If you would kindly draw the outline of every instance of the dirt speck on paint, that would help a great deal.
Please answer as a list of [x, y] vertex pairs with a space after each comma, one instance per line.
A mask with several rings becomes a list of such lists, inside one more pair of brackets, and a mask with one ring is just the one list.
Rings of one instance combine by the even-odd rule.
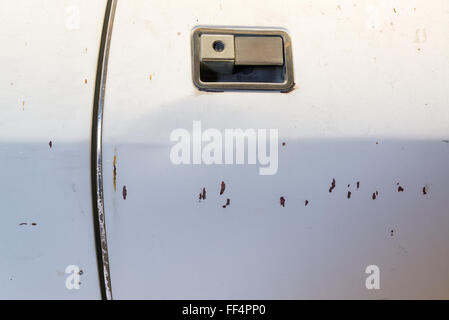
[[287, 144], [284, 142], [282, 142], [282, 146], [285, 146]]
[[24, 109], [25, 101], [22, 101], [22, 109], [24, 112]]
[[33, 226], [36, 226], [38, 224], [34, 222], [30, 224]]
[[283, 207], [285, 207], [285, 199], [282, 195], [280, 198], [280, 205]]
[[116, 149], [114, 149], [113, 164], [113, 182], [114, 192], [116, 192], [116, 184], [117, 172], [117, 168], [116, 166], [117, 162]]
[[390, 230], [390, 236], [393, 237], [394, 235], [394, 230]]
[[126, 200], [127, 196], [127, 190], [126, 185], [124, 185], [122, 191], [123, 199]]
[[20, 223], [19, 226], [27, 225], [27, 223], [23, 222], [24, 223]]
[[50, 140], [48, 144], [50, 149], [52, 148], [53, 144], [51, 140]]
[[347, 194], [347, 199], [350, 199], [351, 197], [351, 193], [349, 190]]
[[224, 193], [226, 186], [223, 180], [221, 183], [220, 195], [222, 195]]
[[361, 188], [360, 187], [360, 181], [357, 181], [356, 186], [357, 189]]
[[309, 201], [307, 200], [305, 200], [305, 205], [306, 207], [309, 203]]
[[403, 187], [399, 185], [397, 191], [399, 192], [403, 192], [404, 190], [404, 188]]
[[230, 200], [228, 197], [226, 200], [226, 204], [221, 207], [225, 208], [230, 205]]
[[340, 5], [337, 5], [337, 9], [339, 10], [343, 10], [342, 9]]
[[377, 193], [377, 191], [374, 193], [372, 195], [372, 200], [376, 200], [377, 196], [376, 192]]
[[177, 32], [177, 35], [180, 36], [181, 34], [181, 32]]
[[393, 8], [394, 13], [398, 13], [397, 12], [396, 8]]
[[329, 193], [331, 193], [336, 186], [336, 182], [334, 177], [331, 184], [331, 187], [329, 189]]

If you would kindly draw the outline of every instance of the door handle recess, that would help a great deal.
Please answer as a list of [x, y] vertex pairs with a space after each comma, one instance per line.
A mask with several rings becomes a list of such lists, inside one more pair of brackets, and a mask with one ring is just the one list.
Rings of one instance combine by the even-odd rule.
[[283, 29], [261, 29], [253, 28], [249, 29], [215, 28], [197, 27], [192, 30], [192, 60], [193, 82], [200, 90], [213, 91], [236, 90], [274, 90], [284, 92], [290, 91], [294, 85], [291, 43], [290, 37]]

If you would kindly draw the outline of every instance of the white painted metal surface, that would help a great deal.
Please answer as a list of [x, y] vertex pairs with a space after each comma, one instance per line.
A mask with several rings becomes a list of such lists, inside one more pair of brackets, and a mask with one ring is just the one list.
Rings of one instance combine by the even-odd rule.
[[[447, 168], [449, 127], [449, 69], [449, 6], [447, 1], [198, 1], [121, 1], [118, 5], [110, 56], [104, 136], [105, 203], [113, 290], [115, 298], [290, 298], [448, 298], [449, 238], [448, 196], [449, 172]], [[191, 81], [190, 32], [197, 25], [286, 27], [292, 39], [296, 89], [288, 94], [244, 92], [208, 93], [196, 91]], [[256, 165], [173, 165], [170, 160], [170, 133], [179, 127], [191, 131], [194, 120], [200, 120], [204, 129], [213, 128], [221, 130], [232, 128], [279, 129], [279, 170], [275, 176], [260, 176]], [[373, 264], [380, 267], [380, 290], [367, 290], [365, 268]], [[114, 155], [116, 156], [117, 186], [115, 191], [113, 177]], [[199, 203], [198, 196], [204, 186], [207, 191], [207, 199]], [[221, 180], [227, 184], [225, 194], [219, 195]], [[333, 177], [337, 186], [329, 193]], [[221, 208], [228, 197], [231, 206]], [[285, 208], [280, 205], [280, 196], [285, 198]], [[126, 201], [121, 193], [126, 185]]]
[[[97, 59], [105, 6], [105, 1], [14, 1], [0, 0], [0, 39], [1, 43], [0, 62], [0, 285], [0, 298], [5, 299], [79, 299], [99, 299], [100, 295], [92, 221], [92, 205], [90, 185], [90, 142], [92, 115], [92, 103]], [[78, 265], [82, 271], [80, 290], [67, 290], [65, 283], [70, 274], [64, 274], [68, 265]]]
[[[111, 46], [105, 104], [103, 144], [105, 206], [113, 298], [200, 298], [204, 299], [315, 298], [449, 298], [449, 247], [449, 171], [447, 165], [449, 154], [449, 2], [441, 0], [349, 1], [239, 1], [235, 0], [153, 1], [118, 1]], [[0, 298], [101, 298], [94, 242], [89, 158], [95, 74], [106, 1], [0, 1], [0, 186]], [[190, 31], [197, 25], [280, 27], [287, 29], [292, 40], [296, 87], [291, 93], [243, 92], [209, 93], [197, 91], [191, 80]], [[276, 175], [259, 176], [259, 165], [174, 165], [170, 160], [170, 133], [179, 127], [192, 131], [193, 121], [200, 121], [204, 129], [279, 129], [279, 166]], [[79, 265], [83, 271], [79, 291], [65, 288], [67, 265]], [[380, 290], [366, 290], [366, 266], [377, 265], [380, 269]], [[198, 195], [206, 187], [207, 199], [198, 202]], [[220, 196], [221, 180], [227, 187]], [[280, 206], [280, 197], [285, 197], [285, 206]], [[333, 178], [336, 186], [329, 192]], [[230, 205], [222, 208], [229, 197]]]

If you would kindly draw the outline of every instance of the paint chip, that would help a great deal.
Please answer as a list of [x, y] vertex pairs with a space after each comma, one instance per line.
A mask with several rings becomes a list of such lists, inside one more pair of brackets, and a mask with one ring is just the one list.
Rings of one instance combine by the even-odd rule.
[[424, 186], [422, 189], [422, 191], [423, 195], [427, 195], [427, 186]]
[[221, 183], [220, 195], [222, 195], [224, 193], [226, 186], [223, 180]]
[[123, 199], [126, 200], [127, 196], [127, 190], [126, 185], [124, 185], [122, 191]]
[[336, 186], [336, 183], [335, 178], [333, 178], [331, 186], [329, 190], [329, 193], [331, 193]]
[[225, 208], [230, 205], [230, 200], [228, 197], [226, 200], [226, 204], [221, 207]]
[[206, 198], [206, 190], [203, 186], [202, 191], [203, 192], [199, 194], [199, 200], [202, 201], [200, 200], [205, 200]]

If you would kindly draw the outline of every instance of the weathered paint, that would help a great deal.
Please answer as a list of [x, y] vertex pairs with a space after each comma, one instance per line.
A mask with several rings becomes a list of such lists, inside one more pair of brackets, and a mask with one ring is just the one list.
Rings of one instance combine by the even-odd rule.
[[[448, 144], [441, 141], [449, 138], [449, 72], [448, 68], [449, 4], [445, 1], [354, 2], [350, 1], [263, 1], [183, 1], [119, 1], [110, 59], [104, 133], [105, 171], [112, 172], [115, 145], [120, 151], [120, 183], [125, 183], [131, 194], [124, 202], [120, 193], [113, 193], [113, 174], [105, 175], [105, 203], [114, 298], [361, 298], [372, 299], [395, 298], [448, 298], [449, 240], [449, 197]], [[244, 92], [208, 93], [196, 90], [191, 81], [190, 31], [198, 25], [251, 26], [285, 27], [292, 39], [296, 88], [288, 94]], [[170, 161], [170, 132], [177, 128], [191, 129], [193, 120], [201, 120], [204, 128], [279, 128], [279, 170], [275, 176], [259, 176], [256, 165], [173, 165]], [[372, 264], [378, 265], [381, 273], [381, 290], [367, 290], [365, 268]], [[226, 182], [226, 191], [220, 195], [220, 180]], [[233, 203], [223, 210], [227, 197]], [[203, 188], [207, 191], [207, 200], [202, 200]], [[398, 193], [397, 181], [405, 189]], [[148, 74], [157, 74], [149, 82]]]
[[[59, 1], [12, 1], [0, 0], [0, 40], [3, 45], [0, 54], [0, 232], [0, 299], [100, 299], [100, 294], [93, 227], [90, 170], [90, 157], [92, 108], [94, 81], [84, 81], [95, 77], [99, 45], [106, 1], [63, 0]], [[83, 271], [80, 280], [80, 290], [68, 290], [65, 285], [66, 277], [65, 270], [68, 265], [78, 265]], [[72, 28], [67, 24], [73, 13], [73, 8], [78, 8], [79, 25]]]

